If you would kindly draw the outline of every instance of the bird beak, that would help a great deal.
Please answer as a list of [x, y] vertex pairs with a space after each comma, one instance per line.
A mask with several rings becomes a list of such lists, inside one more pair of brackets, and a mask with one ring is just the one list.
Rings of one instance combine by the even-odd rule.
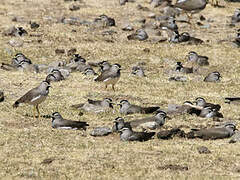
[[167, 116], [166, 115], [166, 119], [173, 119], [171, 117]]

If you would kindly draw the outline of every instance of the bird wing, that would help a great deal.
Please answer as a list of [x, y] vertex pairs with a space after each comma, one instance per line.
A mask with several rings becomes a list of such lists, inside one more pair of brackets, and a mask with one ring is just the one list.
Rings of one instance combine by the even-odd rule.
[[154, 117], [149, 117], [135, 120], [131, 121], [129, 121], [131, 127], [136, 127], [140, 125], [141, 124], [149, 122], [155, 121], [155, 117], [153, 116]]
[[202, 129], [198, 131], [195, 132], [195, 134], [196, 136], [207, 140], [208, 139], [219, 139], [226, 138], [230, 136], [229, 132], [224, 128], [210, 128], [208, 129]]
[[84, 129], [85, 131], [86, 127], [86, 126], [90, 126], [85, 122], [79, 121], [65, 120], [65, 119], [61, 121], [62, 122], [58, 124], [57, 127], [68, 127], [80, 129]]
[[88, 99], [88, 103], [93, 105], [100, 106], [101, 105], [101, 101], [100, 100], [96, 100]]
[[155, 134], [155, 132], [148, 132], [150, 133], [144, 132], [132, 132], [134, 133], [130, 136], [128, 140], [131, 141], [146, 141], [152, 138], [152, 136], [156, 135]]
[[158, 107], [146, 107], [142, 108], [142, 113], [149, 114], [154, 112], [158, 110], [160, 107], [156, 106]]
[[27, 103], [31, 101], [41, 95], [38, 89], [38, 87], [35, 88], [30, 90], [15, 102], [22, 103]]
[[109, 70], [110, 71], [106, 70], [108, 71], [101, 72], [103, 73], [99, 75], [95, 80], [96, 81], [104, 81], [108, 79], [109, 78], [114, 78], [118, 76], [118, 74]]

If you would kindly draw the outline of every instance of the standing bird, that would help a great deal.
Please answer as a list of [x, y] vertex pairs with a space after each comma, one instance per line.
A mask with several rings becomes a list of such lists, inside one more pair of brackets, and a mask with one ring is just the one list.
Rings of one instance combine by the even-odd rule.
[[116, 83], [117, 83], [120, 78], [121, 65], [120, 65], [116, 63], [117, 64], [113, 64], [110, 69], [103, 72], [95, 79], [95, 81], [100, 82], [104, 82], [105, 84], [105, 89], [107, 89], [107, 85], [111, 84], [112, 85], [112, 89], [115, 91], [114, 87]]
[[60, 114], [61, 113], [55, 112], [52, 115], [52, 128], [61, 129], [68, 129], [77, 130], [82, 129], [86, 131], [86, 127], [89, 126], [86, 122], [77, 121], [67, 120], [63, 118]]
[[30, 90], [24, 95], [16, 101], [13, 105], [14, 108], [16, 108], [22, 103], [26, 103], [34, 106], [33, 113], [34, 119], [35, 117], [35, 108], [36, 108], [38, 115], [37, 117], [39, 118], [40, 116], [39, 108], [39, 104], [46, 100], [47, 97], [49, 93], [49, 88], [51, 87], [49, 82], [47, 81], [42, 81], [39, 86], [36, 87]]
[[[205, 8], [207, 3], [206, 0], [177, 0], [176, 4], [174, 6], [183, 10], [187, 15], [189, 19], [189, 22], [192, 18], [192, 14], [197, 13], [204, 9]], [[187, 14], [189, 11], [190, 15], [190, 16]]]
[[216, 72], [209, 73], [204, 79], [205, 82], [219, 82], [220, 81], [220, 77], [221, 79], [222, 77], [219, 72], [215, 71]]

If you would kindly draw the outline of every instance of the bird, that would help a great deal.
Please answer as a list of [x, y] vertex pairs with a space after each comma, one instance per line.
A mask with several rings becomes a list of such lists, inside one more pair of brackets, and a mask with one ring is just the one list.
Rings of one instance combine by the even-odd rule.
[[139, 113], [144, 114], [148, 114], [152, 113], [156, 111], [160, 108], [159, 106], [147, 107], [143, 107], [136, 105], [132, 104], [127, 100], [121, 100], [119, 104], [116, 104], [120, 106], [120, 110], [118, 111], [122, 114], [126, 114], [124, 115], [131, 114]]
[[84, 70], [90, 67], [90, 66], [86, 64], [86, 61], [83, 57], [78, 54], [74, 54], [73, 57], [74, 58], [71, 58], [69, 63], [65, 65], [67, 66], [66, 67], [71, 69], [73, 71], [77, 71], [82, 72], [86, 71]]
[[178, 27], [174, 18], [172, 17], [168, 17], [167, 21], [165, 22], [160, 23], [160, 27], [163, 29], [167, 29], [166, 28], [173, 31], [177, 31], [178, 29]]
[[181, 62], [177, 62], [177, 64], [175, 68], [175, 71], [184, 73], [189, 74], [189, 73], [193, 73], [193, 68], [191, 67], [192, 68], [187, 67], [183, 67], [182, 63]]
[[98, 136], [106, 136], [112, 133], [112, 131], [109, 127], [103, 126], [105, 127], [96, 127], [90, 134], [90, 135], [95, 137]]
[[120, 78], [121, 72], [120, 74], [121, 69], [121, 65], [120, 65], [116, 63], [117, 64], [113, 64], [110, 69], [103, 72], [96, 78], [95, 79], [96, 82], [104, 82], [105, 84], [105, 89], [107, 89], [107, 87], [110, 83], [112, 86], [113, 91], [115, 91], [115, 88], [114, 87], [116, 83], [117, 83]]
[[237, 8], [234, 13], [232, 17], [231, 18], [231, 23], [234, 24], [240, 22], [240, 8]]
[[103, 72], [110, 69], [111, 68], [111, 64], [107, 61], [102, 61], [97, 64], [100, 66], [100, 72]]
[[186, 114], [184, 113], [193, 114], [200, 114], [202, 108], [199, 109], [199, 108], [194, 105], [193, 104], [193, 103], [189, 101], [185, 101], [182, 105], [170, 104], [168, 104], [168, 108], [166, 112], [168, 114]]
[[195, 52], [194, 51], [190, 51], [187, 56], [188, 61], [193, 62], [199, 65], [200, 66], [208, 66], [209, 64], [208, 59], [210, 59], [206, 56], [203, 56], [199, 55]]
[[148, 35], [144, 29], [138, 29], [137, 31], [132, 34], [127, 36], [127, 39], [130, 40], [136, 40], [143, 41], [147, 39], [148, 39]]
[[32, 61], [28, 58], [22, 53], [17, 53], [13, 59], [12, 60], [12, 65], [19, 65], [20, 62], [24, 61], [30, 64], [32, 64]]
[[24, 103], [29, 104], [34, 106], [33, 112], [33, 116], [35, 119], [35, 109], [37, 110], [38, 116], [37, 116], [39, 119], [40, 115], [39, 108], [39, 104], [46, 100], [47, 97], [49, 93], [49, 88], [51, 87], [49, 82], [47, 81], [42, 81], [39, 86], [36, 87], [30, 90], [16, 101], [13, 105], [13, 108], [17, 108], [21, 103]]
[[74, 121], [65, 119], [61, 116], [59, 112], [54, 112], [52, 115], [52, 128], [59, 129], [68, 129], [77, 130], [82, 129], [86, 131], [87, 126], [89, 126], [89, 124], [87, 124], [87, 122], [78, 121]]
[[234, 133], [236, 129], [236, 127], [235, 123], [229, 122], [228, 122], [223, 125], [218, 127], [217, 125], [217, 127], [202, 129], [192, 129], [190, 133], [189, 132], [188, 137], [193, 138], [200, 138], [206, 140], [211, 140], [227, 138], [231, 137]]
[[84, 111], [97, 113], [106, 111], [110, 109], [113, 109], [113, 104], [112, 99], [108, 98], [104, 98], [103, 100], [96, 100], [88, 99], [87, 103], [83, 103], [70, 106], [73, 108], [78, 109], [79, 109]]
[[120, 140], [125, 141], [141, 141], [139, 142], [150, 140], [155, 134], [155, 132], [136, 132], [131, 129], [132, 128], [125, 127], [120, 130]]
[[131, 128], [133, 127], [131, 127], [129, 122], [125, 122], [123, 118], [122, 117], [118, 117], [116, 118], [115, 118], [113, 127], [112, 128], [112, 132], [119, 132], [121, 129], [125, 127]]
[[152, 130], [156, 129], [164, 125], [165, 124], [165, 120], [167, 116], [165, 112], [164, 111], [158, 110], [155, 115], [151, 117], [147, 117], [142, 119], [133, 120], [128, 122], [132, 128], [139, 127], [143, 128], [141, 129], [144, 130], [148, 129]]
[[4, 93], [4, 92], [0, 90], [0, 102], [3, 102], [5, 98]]
[[96, 76], [97, 74], [92, 68], [88, 68], [84, 70], [86, 71], [83, 72], [84, 75], [89, 76]]
[[132, 69], [131, 75], [132, 74], [136, 76], [142, 77], [146, 77], [146, 76], [142, 67], [140, 66], [134, 66]]
[[56, 80], [56, 81], [60, 81], [65, 79], [60, 70], [56, 69], [54, 69], [50, 72], [55, 76]]
[[163, 139], [167, 140], [168, 139], [172, 139], [173, 136], [184, 137], [185, 137], [185, 132], [182, 130], [178, 128], [173, 128], [169, 130], [164, 130], [157, 133], [157, 138], [159, 139]]
[[39, 69], [37, 65], [33, 64], [29, 64], [28, 62], [24, 60], [25, 61], [21, 61], [17, 67], [18, 70], [24, 72], [28, 72], [39, 73]]
[[115, 26], [116, 24], [115, 25], [115, 20], [113, 18], [109, 17], [106, 15], [103, 14], [98, 17], [94, 19], [94, 23], [96, 23], [102, 25], [103, 27], [108, 26]]
[[204, 108], [205, 107], [212, 107], [210, 108], [217, 110], [215, 111], [219, 111], [221, 108], [222, 107], [218, 104], [214, 104], [206, 102], [206, 100], [205, 99], [201, 97], [197, 97], [194, 102], [195, 104], [196, 102], [196, 105]]
[[199, 115], [197, 114], [199, 117], [206, 118], [223, 118], [223, 117], [222, 113], [218, 112], [217, 110], [212, 108], [213, 107], [206, 106], [205, 108], [204, 106]]
[[49, 72], [51, 73], [47, 75], [46, 80], [46, 81], [51, 82], [55, 82], [60, 81], [65, 79], [61, 72], [62, 71], [60, 71], [57, 69], [53, 69]]
[[239, 104], [240, 102], [240, 97], [226, 97], [225, 99], [225, 103], [232, 104]]
[[204, 78], [204, 82], [219, 82], [220, 81], [220, 77], [221, 79], [222, 77], [219, 72], [215, 71], [215, 72], [210, 73]]
[[179, 33], [178, 40], [179, 43], [186, 42], [186, 44], [191, 45], [198, 45], [203, 43], [204, 41], [198, 38], [191, 36], [190, 35], [188, 32], [184, 32], [180, 34]]
[[237, 32], [237, 34], [233, 42], [237, 47], [240, 47], [240, 29], [238, 29]]
[[[192, 18], [192, 14], [198, 13], [199, 12], [205, 8], [207, 3], [206, 0], [176, 0], [178, 1], [174, 4], [174, 8], [175, 7], [182, 9], [187, 15], [189, 19], [189, 23]], [[187, 14], [189, 11], [190, 15], [190, 16]]]
[[235, 131], [235, 132], [230, 141], [229, 142], [229, 143], [233, 143], [240, 142], [240, 131]]

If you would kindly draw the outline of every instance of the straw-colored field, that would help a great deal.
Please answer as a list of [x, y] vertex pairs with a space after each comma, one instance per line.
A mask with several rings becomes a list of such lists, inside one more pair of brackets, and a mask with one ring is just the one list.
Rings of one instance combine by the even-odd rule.
[[[109, 97], [115, 102], [126, 99], [135, 104], [142, 105], [158, 105], [164, 109], [170, 103], [181, 104], [187, 100], [191, 101], [200, 96], [211, 102], [221, 104], [224, 121], [230, 119], [239, 122], [239, 106], [224, 104], [224, 96], [240, 96], [239, 90], [239, 49], [233, 46], [230, 42], [218, 43], [219, 40], [232, 40], [239, 25], [231, 29], [228, 25], [231, 16], [240, 3], [231, 3], [221, 2], [226, 8], [214, 8], [209, 5], [200, 13], [214, 22], [203, 21], [204, 24], [210, 24], [209, 28], [199, 28], [193, 29], [189, 25], [178, 23], [180, 32], [187, 31], [193, 36], [203, 39], [206, 43], [197, 46], [193, 45], [170, 44], [166, 42], [161, 43], [130, 41], [125, 38], [132, 32], [125, 32], [120, 29], [126, 21], [132, 22], [143, 17], [150, 21], [147, 16], [150, 12], [137, 10], [137, 4], [148, 7], [150, 11], [160, 15], [159, 8], [152, 9], [147, 0], [140, 0], [134, 3], [128, 3], [124, 6], [120, 6], [118, 0], [93, 0], [70, 2], [65, 2], [61, 0], [1, 0], [0, 7], [0, 33], [13, 25], [21, 26], [28, 31], [28, 35], [21, 38], [24, 42], [23, 46], [18, 48], [11, 47], [7, 42], [14, 37], [0, 35], [0, 62], [10, 63], [16, 52], [22, 52], [35, 63], [46, 64], [58, 60], [69, 60], [68, 54], [56, 55], [54, 50], [76, 48], [78, 53], [88, 61], [96, 61], [107, 60], [112, 63], [118, 63], [122, 65], [122, 72], [120, 80], [116, 87], [116, 92], [104, 89], [104, 85], [88, 79], [80, 73], [72, 73], [68, 79], [64, 81], [53, 83], [47, 100], [40, 105], [40, 112], [45, 115], [58, 111], [67, 119], [86, 121], [91, 125], [85, 134], [81, 131], [56, 130], [51, 128], [51, 119], [35, 120], [27, 115], [32, 115], [32, 106], [23, 105], [16, 109], [11, 108], [14, 102], [31, 88], [35, 87], [46, 77], [45, 73], [33, 74], [35, 73], [9, 72], [0, 70], [0, 90], [4, 91], [6, 97], [4, 102], [0, 104], [0, 179], [163, 179], [240, 179], [240, 159], [239, 144], [228, 144], [229, 139], [210, 141], [205, 141], [198, 139], [184, 139], [176, 138], [166, 141], [155, 138], [146, 142], [121, 142], [118, 134], [96, 138], [88, 134], [95, 126], [112, 126], [114, 119], [120, 115], [116, 106], [114, 112], [96, 114], [86, 113], [82, 116], [78, 116], [78, 111], [72, 110], [70, 106], [77, 103], [84, 102], [89, 98], [98, 99]], [[190, 50], [209, 57], [210, 66], [204, 68], [203, 74], [195, 74], [187, 75], [188, 79], [187, 83], [171, 82], [167, 81], [169, 77], [165, 72], [173, 67], [177, 61], [187, 62], [185, 57]], [[92, 21], [101, 14], [105, 14], [116, 20], [116, 27], [111, 27], [106, 29], [86, 26], [77, 26], [54, 22], [57, 18], [74, 16], [84, 20]], [[192, 128], [212, 126], [218, 123], [210, 119], [204, 119], [189, 115], [173, 117], [167, 121], [162, 129], [182, 126], [187, 133]], [[131, 67], [140, 61], [145, 62], [146, 78], [138, 78], [130, 75]], [[221, 83], [204, 83], [203, 79], [207, 73], [218, 70], [223, 77]], [[197, 150], [198, 146], [206, 146], [213, 153], [209, 154], [199, 154]], [[40, 27], [36, 30], [31, 30], [27, 20], [39, 23]], [[80, 11], [69, 11], [70, 4], [80, 5]], [[117, 33], [107, 36], [100, 34], [105, 30], [113, 30]], [[24, 22], [14, 22], [10, 20], [15, 16], [23, 17]], [[143, 115], [131, 115], [124, 118], [128, 120], [143, 117]], [[170, 165], [176, 165], [180, 168], [167, 168]], [[194, 17], [194, 23], [199, 17], [198, 13]], [[139, 28], [141, 24], [134, 24], [135, 29]], [[42, 35], [39, 37], [33, 37], [29, 34]], [[42, 163], [50, 158], [51, 163]], [[147, 47], [149, 52], [144, 51]]]

